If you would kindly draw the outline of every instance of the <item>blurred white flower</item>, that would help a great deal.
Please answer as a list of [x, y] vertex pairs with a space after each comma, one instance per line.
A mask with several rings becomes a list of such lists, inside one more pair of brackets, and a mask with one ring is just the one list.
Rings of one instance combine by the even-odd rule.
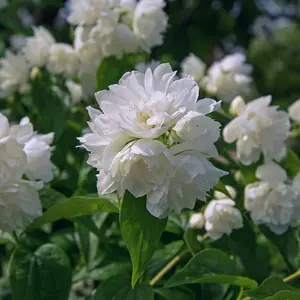
[[264, 224], [270, 228], [275, 234], [283, 234], [293, 222], [299, 219], [300, 211], [300, 199], [298, 191], [295, 187], [297, 178], [295, 178], [293, 185], [286, 183], [287, 177], [286, 171], [278, 165], [272, 162], [266, 164], [261, 166], [257, 169], [256, 175], [261, 181], [247, 185], [245, 189], [245, 207], [250, 213], [252, 220], [257, 224]]
[[161, 63], [159, 62], [161, 61], [154, 60], [152, 60], [148, 63], [144, 62], [140, 62], [135, 65], [135, 69], [140, 72], [143, 73], [145, 73], [149, 67], [153, 72]]
[[240, 110], [240, 115], [231, 121], [224, 129], [223, 134], [225, 142], [230, 143], [237, 141], [237, 151], [238, 159], [245, 165], [249, 165], [259, 160], [261, 153], [263, 153], [265, 161], [268, 161], [273, 159], [280, 161], [286, 154], [286, 148], [285, 141], [289, 135], [290, 125], [288, 114], [283, 111], [277, 111], [277, 106], [270, 106], [271, 100], [271, 96], [265, 96], [252, 101], [245, 105], [241, 105], [241, 107], [245, 107], [244, 111]]
[[245, 63], [246, 59], [245, 55], [240, 53], [236, 53], [224, 57], [221, 61], [215, 63], [208, 69], [207, 74], [203, 81], [203, 84], [207, 92], [211, 94], [216, 96], [226, 102], [231, 102], [233, 98], [239, 95], [244, 95], [250, 93], [250, 85], [252, 81], [251, 74], [252, 70], [252, 66]]
[[5, 57], [0, 60], [0, 92], [2, 91], [6, 97], [15, 92], [26, 93], [31, 89], [28, 83], [28, 79], [30, 71], [30, 68], [25, 58], [22, 54], [15, 55], [10, 51], [6, 49]]
[[194, 229], [202, 229], [204, 226], [205, 222], [204, 215], [201, 213], [193, 213], [190, 218], [189, 221], [189, 226]]
[[[217, 199], [228, 199], [228, 196], [222, 192], [218, 191], [215, 190], [214, 193], [214, 198]], [[225, 187], [231, 197], [231, 199], [235, 199], [236, 197], [236, 191], [233, 187], [226, 185]]]
[[77, 52], [70, 45], [62, 43], [58, 43], [53, 45], [52, 45], [49, 50], [49, 56], [47, 64], [47, 68], [49, 72], [56, 74], [64, 74], [67, 76], [74, 76], [78, 70], [79, 64], [79, 58]]
[[121, 195], [126, 189], [138, 198], [147, 194], [147, 208], [152, 215], [159, 217], [164, 217], [174, 210], [178, 213], [184, 208], [193, 208], [197, 199], [205, 200], [206, 194], [218, 181], [226, 173], [214, 167], [206, 158], [219, 155], [214, 145], [219, 136], [219, 123], [205, 116], [217, 108], [220, 104], [211, 99], [198, 100], [199, 89], [195, 81], [188, 78], [174, 80], [175, 73], [168, 64], [162, 64], [153, 71], [149, 69], [144, 73], [134, 71], [126, 74], [122, 77], [118, 84], [112, 85], [106, 90], [96, 93], [96, 98], [101, 110], [88, 108], [91, 119], [89, 123], [92, 133], [84, 135], [80, 140], [85, 148], [91, 152], [88, 163], [99, 170], [98, 183], [99, 194], [110, 193], [117, 190]]
[[6, 0], [0, 0], [0, 10], [3, 9], [8, 6], [8, 1]]
[[83, 98], [83, 94], [82, 87], [80, 84], [76, 83], [75, 82], [71, 80], [67, 80], [65, 83], [66, 86], [70, 94], [71, 98], [72, 104], [78, 104]]
[[111, 9], [118, 6], [121, 0], [71, 0], [71, 12], [68, 18], [68, 22], [74, 25], [95, 25], [100, 18], [110, 12]]
[[28, 181], [20, 181], [20, 182], [13, 184], [2, 186], [0, 186], [0, 230], [7, 232], [10, 232], [18, 229], [23, 230], [29, 223], [42, 214], [41, 204], [37, 190], [42, 189], [42, 184]]
[[31, 67], [38, 66], [36, 67], [41, 67], [45, 65], [46, 65], [49, 54], [50, 47], [55, 44], [55, 40], [51, 33], [45, 28], [41, 26], [39, 27], [34, 27], [34, 36], [32, 37], [27, 38], [26, 44], [24, 50], [24, 52], [25, 56]]
[[230, 103], [230, 107], [229, 112], [233, 115], [238, 115], [242, 114], [245, 110], [245, 106], [246, 106], [244, 99], [240, 96], [238, 96], [233, 99], [234, 100]]
[[291, 119], [295, 121], [300, 123], [300, 99], [296, 101], [288, 108], [288, 112]]
[[181, 76], [184, 77], [192, 76], [196, 82], [200, 84], [201, 86], [201, 82], [205, 74], [206, 65], [205, 64], [200, 58], [196, 56], [192, 53], [190, 53], [181, 63], [181, 67], [182, 71]]
[[148, 52], [152, 47], [161, 45], [163, 42], [163, 35], [167, 27], [168, 19], [167, 15], [164, 13], [163, 9], [166, 4], [164, 0], [142, 0], [138, 2], [134, 12], [133, 19], [133, 30], [136, 35], [140, 41], [140, 46]]
[[19, 34], [15, 34], [11, 36], [10, 35], [9, 41], [11, 49], [15, 52], [17, 52], [21, 50], [25, 45], [27, 40], [27, 37], [25, 35]]
[[225, 234], [230, 235], [233, 229], [238, 229], [243, 227], [243, 219], [241, 213], [238, 209], [234, 207], [236, 203], [232, 200], [227, 198], [228, 199], [215, 200], [211, 200], [207, 206], [204, 212], [205, 222], [205, 228], [208, 234], [211, 239], [216, 240], [220, 238]]

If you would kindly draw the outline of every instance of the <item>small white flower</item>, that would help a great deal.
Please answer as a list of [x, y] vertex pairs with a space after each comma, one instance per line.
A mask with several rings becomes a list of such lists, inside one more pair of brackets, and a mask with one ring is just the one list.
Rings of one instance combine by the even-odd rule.
[[96, 93], [96, 98], [99, 104], [101, 111], [92, 108], [88, 109], [91, 119], [89, 125], [92, 132], [83, 136], [80, 140], [85, 148], [91, 152], [88, 163], [98, 169], [98, 188], [99, 194], [110, 193], [116, 191], [122, 195], [127, 188], [135, 197], [147, 196], [147, 210], [156, 217], [164, 217], [174, 211], [178, 213], [184, 208], [193, 208], [197, 199], [205, 200], [206, 194], [218, 181], [226, 173], [216, 168], [208, 161], [208, 157], [214, 157], [218, 155], [217, 151], [214, 145], [219, 136], [219, 128], [220, 124], [205, 116], [216, 109], [220, 104], [211, 99], [198, 100], [199, 88], [191, 78], [186, 78], [178, 80], [174, 79], [175, 74], [169, 64], [161, 64], [153, 72], [149, 68], [145, 73], [135, 72], [126, 73], [121, 79], [118, 84], [112, 85], [107, 90]]
[[79, 58], [77, 53], [70, 45], [62, 43], [59, 43], [52, 45], [49, 50], [49, 57], [48, 61], [47, 66], [48, 71], [55, 74], [64, 74], [68, 76], [72, 76], [75, 75], [78, 69], [79, 65]]
[[191, 53], [182, 61], [181, 66], [182, 71], [181, 76], [184, 77], [192, 76], [196, 82], [200, 83], [202, 80], [204, 76], [206, 67], [205, 63], [198, 57], [196, 56], [192, 53]]
[[299, 219], [300, 208], [299, 195], [295, 187], [297, 179], [295, 178], [293, 185], [286, 183], [287, 177], [286, 171], [278, 165], [272, 162], [270, 162], [257, 168], [256, 176], [263, 181], [253, 183], [246, 186], [245, 191], [245, 208], [250, 212], [252, 220], [257, 224], [264, 224], [277, 234], [283, 234], [293, 222]]
[[166, 29], [168, 20], [167, 16], [164, 12], [163, 9], [165, 5], [165, 0], [142, 0], [138, 2], [138, 3], [134, 12], [133, 21], [133, 30], [137, 37], [139, 38], [141, 46], [148, 52], [152, 47], [161, 45], [163, 42], [163, 34]]
[[202, 229], [204, 226], [205, 222], [204, 215], [201, 213], [193, 213], [190, 218], [189, 221], [189, 226], [194, 229]]
[[244, 99], [240, 96], [238, 96], [233, 99], [234, 100], [230, 103], [230, 107], [229, 112], [233, 115], [238, 115], [242, 114], [245, 110], [245, 106], [246, 106]]
[[239, 95], [248, 94], [250, 90], [250, 85], [253, 79], [250, 77], [252, 70], [252, 66], [245, 63], [246, 58], [243, 54], [239, 53], [235, 53], [227, 56], [220, 61], [213, 64], [208, 70], [207, 75], [204, 79], [203, 83], [207, 92], [211, 94], [215, 95], [226, 102], [231, 102], [233, 98]]
[[[233, 187], [226, 185], [225, 187], [229, 194], [230, 194], [231, 198], [231, 199], [235, 199], [236, 197], [236, 191]], [[214, 191], [214, 198], [217, 199], [228, 199], [228, 196], [225, 194], [219, 191]]]
[[153, 72], [154, 70], [154, 69], [158, 67], [161, 64], [160, 61], [155, 60], [151, 60], [149, 63], [141, 62], [140, 62], [135, 65], [135, 69], [140, 72], [143, 73], [145, 73], [149, 67]]
[[39, 196], [37, 190], [42, 188], [42, 184], [28, 181], [22, 181], [10, 185], [0, 186], [0, 229], [6, 232], [10, 232], [18, 229], [23, 230], [29, 223], [42, 214], [42, 210], [40, 201]]
[[29, 78], [30, 68], [24, 56], [21, 54], [14, 55], [11, 51], [7, 50], [4, 58], [0, 59], [0, 92], [2, 91], [6, 97], [15, 92], [26, 93], [29, 91], [28, 78]]
[[67, 80], [65, 83], [66, 86], [70, 94], [71, 98], [72, 104], [78, 104], [83, 98], [83, 92], [82, 87], [80, 84], [76, 83], [75, 82], [71, 80]]
[[296, 101], [288, 108], [288, 112], [291, 119], [295, 121], [300, 123], [300, 99]]
[[230, 122], [224, 129], [223, 134], [225, 142], [230, 143], [237, 141], [237, 154], [240, 161], [245, 165], [249, 165], [259, 160], [261, 153], [264, 155], [264, 159], [267, 161], [274, 159], [280, 161], [286, 154], [286, 148], [285, 141], [289, 135], [290, 123], [287, 112], [281, 111], [277, 111], [277, 106], [270, 106], [271, 100], [271, 96], [265, 96], [257, 99], [245, 105], [244, 111], [240, 110], [240, 115]]
[[41, 67], [45, 65], [46, 65], [49, 54], [49, 50], [51, 46], [55, 44], [55, 40], [51, 33], [45, 28], [41, 26], [40, 27], [36, 27], [32, 30], [34, 30], [34, 36], [32, 37], [27, 38], [26, 44], [24, 50], [24, 52], [25, 56], [31, 67], [38, 66], [36, 67]]
[[230, 235], [233, 229], [238, 229], [243, 227], [243, 219], [241, 213], [238, 209], [234, 207], [236, 202], [230, 199], [223, 199], [221, 200], [211, 200], [206, 208], [204, 212], [204, 216], [206, 221], [205, 224], [205, 228], [208, 234], [211, 239], [216, 240], [220, 238], [225, 234]]

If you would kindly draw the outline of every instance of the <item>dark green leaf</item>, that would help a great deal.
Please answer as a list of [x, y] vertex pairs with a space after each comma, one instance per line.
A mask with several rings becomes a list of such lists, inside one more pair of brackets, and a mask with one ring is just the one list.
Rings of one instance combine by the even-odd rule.
[[9, 276], [14, 300], [51, 300], [55, 299], [60, 300], [67, 300], [71, 285], [72, 271], [68, 257], [60, 248], [52, 244], [45, 244], [33, 253], [31, 253], [23, 249], [16, 249], [11, 260]]
[[115, 213], [119, 210], [110, 202], [109, 197], [102, 196], [97, 198], [79, 197], [74, 197], [67, 200], [62, 203], [58, 203], [50, 208], [40, 217], [35, 220], [32, 224], [27, 227], [27, 231], [33, 228], [39, 227], [47, 223], [53, 222], [62, 219], [70, 219], [76, 217], [92, 214], [96, 212], [110, 212]]
[[186, 289], [174, 288], [169, 289], [165, 288], [159, 288], [161, 289], [156, 289], [155, 292], [156, 293], [163, 297], [164, 299], [171, 300], [191, 300], [195, 299], [195, 297], [192, 291], [185, 288]]
[[[284, 283], [282, 279], [278, 277], [270, 277], [263, 281], [261, 285], [255, 289], [247, 291], [246, 292], [247, 296], [251, 297], [251, 299], [256, 300], [262, 300], [266, 298], [267, 297], [275, 295], [278, 291], [287, 290], [293, 290], [294, 288], [285, 283]], [[279, 299], [281, 298], [277, 298], [275, 299]]]
[[154, 296], [152, 287], [148, 285], [144, 284], [137, 284], [135, 288], [131, 290], [130, 282], [130, 278], [125, 275], [118, 275], [107, 280], [100, 284], [97, 288], [92, 300], [154, 300]]
[[144, 272], [147, 265], [157, 247], [157, 245], [161, 235], [165, 228], [168, 219], [159, 219], [152, 216], [146, 209], [146, 198], [136, 198], [127, 191], [126, 192], [122, 202], [120, 214], [120, 222], [121, 232], [130, 254], [133, 266], [132, 281], [132, 286], [134, 287], [137, 281]]
[[253, 288], [257, 286], [257, 284], [254, 280], [247, 278], [233, 275], [237, 272], [234, 263], [227, 254], [219, 250], [215, 249], [207, 249], [202, 251], [192, 258], [183, 269], [182, 269], [167, 281], [165, 285], [167, 287], [173, 287], [185, 284], [202, 283], [219, 283], [230, 284], [234, 285], [243, 286], [247, 288]]
[[299, 300], [300, 298], [300, 290], [299, 292], [287, 291], [280, 291], [275, 294], [275, 295], [265, 298], [264, 300]]
[[64, 202], [67, 198], [66, 196], [60, 193], [55, 190], [48, 187], [45, 187], [39, 192], [41, 201], [44, 208], [47, 209], [54, 205], [58, 203]]
[[185, 232], [184, 233], [184, 240], [190, 252], [194, 255], [204, 249], [203, 245], [202, 243], [198, 241], [197, 236], [199, 235], [199, 231], [196, 230], [191, 228], [186, 228]]

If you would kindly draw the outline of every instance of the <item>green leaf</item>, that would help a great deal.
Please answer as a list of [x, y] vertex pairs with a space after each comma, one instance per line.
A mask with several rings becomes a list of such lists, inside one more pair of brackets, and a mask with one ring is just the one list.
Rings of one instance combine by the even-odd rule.
[[152, 287], [150, 285], [142, 284], [137, 284], [135, 288], [131, 290], [130, 282], [130, 278], [126, 276], [122, 275], [118, 275], [111, 278], [107, 280], [100, 284], [95, 293], [92, 300], [154, 300], [154, 295]]
[[191, 300], [195, 299], [194, 295], [191, 290], [186, 289], [188, 288], [183, 289], [175, 288], [168, 289], [164, 288], [159, 288], [161, 289], [155, 289], [155, 293], [156, 293], [161, 296], [165, 299], [170, 300]]
[[[261, 300], [266, 299], [266, 297], [272, 296], [276, 294], [278, 291], [287, 290], [293, 290], [294, 288], [283, 282], [281, 278], [273, 276], [268, 278], [264, 280], [260, 286], [255, 289], [251, 290], [245, 292], [247, 296], [254, 300]], [[275, 298], [278, 299], [285, 299], [283, 298]]]
[[287, 149], [287, 155], [283, 161], [280, 163], [287, 172], [289, 176], [293, 178], [294, 177], [298, 174], [300, 167], [300, 160], [298, 156], [292, 149], [288, 148]]
[[120, 226], [122, 235], [130, 254], [133, 266], [132, 279], [132, 286], [134, 287], [137, 281], [143, 274], [148, 263], [157, 247], [161, 235], [165, 228], [168, 219], [159, 219], [152, 216], [146, 209], [146, 197], [140, 198], [136, 198], [127, 191], [126, 191], [121, 205], [120, 218]]
[[294, 228], [290, 228], [287, 232], [281, 235], [278, 235], [274, 233], [268, 228], [265, 226], [259, 226], [259, 227], [261, 231], [266, 237], [269, 240], [277, 247], [283, 258], [290, 271], [291, 272], [295, 272], [297, 269], [298, 247], [298, 240], [296, 236], [296, 233]]
[[61, 203], [68, 199], [67, 198], [67, 197], [61, 193], [60, 193], [55, 190], [48, 187], [44, 187], [39, 193], [42, 204], [42, 206], [46, 209], [47, 209], [54, 205], [58, 203]]
[[275, 295], [265, 298], [264, 300], [299, 300], [300, 298], [300, 292], [286, 291], [280, 291], [275, 294]]
[[51, 300], [55, 299], [60, 300], [67, 300], [71, 285], [72, 273], [69, 260], [65, 252], [58, 247], [52, 244], [44, 244], [33, 253], [20, 248], [16, 249], [12, 257], [10, 264], [9, 276], [14, 300]]
[[198, 241], [197, 237], [199, 234], [199, 232], [197, 230], [187, 227], [184, 233], [184, 240], [190, 252], [194, 255], [198, 253], [202, 250], [204, 249], [204, 247], [202, 243]]
[[47, 223], [50, 223], [62, 219], [69, 219], [77, 217], [91, 214], [97, 212], [110, 212], [115, 213], [119, 210], [113, 205], [109, 199], [109, 197], [102, 196], [100, 197], [91, 198], [87, 197], [73, 197], [61, 203], [59, 203], [51, 207], [40, 217], [35, 220], [32, 224], [28, 226], [26, 230], [29, 230], [33, 228], [39, 227]]
[[220, 179], [219, 182], [214, 186], [214, 190], [218, 191], [224, 194], [230, 198], [230, 199], [232, 198], [229, 192], [224, 184]]
[[188, 262], [186, 266], [177, 273], [170, 278], [165, 285], [165, 287], [173, 287], [186, 284], [203, 283], [221, 283], [242, 286], [246, 288], [255, 288], [258, 284], [253, 280], [245, 277], [235, 276], [236, 270], [234, 262], [230, 258], [227, 254], [219, 250], [215, 249], [207, 249], [202, 251], [195, 256]]

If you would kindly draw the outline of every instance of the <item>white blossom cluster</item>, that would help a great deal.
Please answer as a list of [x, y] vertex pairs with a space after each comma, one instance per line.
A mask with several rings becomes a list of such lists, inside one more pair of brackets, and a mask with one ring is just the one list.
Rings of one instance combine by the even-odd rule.
[[278, 106], [270, 106], [271, 100], [272, 100], [271, 96], [265, 96], [254, 100], [246, 104], [242, 98], [240, 97], [235, 98], [231, 105], [231, 112], [237, 115], [224, 129], [223, 132], [224, 141], [228, 143], [237, 142], [237, 155], [242, 164], [249, 165], [258, 161], [262, 153], [266, 162], [273, 160], [279, 161], [286, 156], [286, 146], [285, 142], [290, 133], [290, 126], [291, 126], [288, 113], [282, 111], [278, 111]]
[[38, 134], [33, 130], [33, 126], [30, 122], [28, 118], [23, 118], [18, 125], [10, 125], [6, 117], [0, 113], [0, 208], [0, 230], [7, 231], [22, 229], [31, 221], [42, 213], [38, 192], [37, 191], [42, 188], [44, 182], [48, 182], [53, 178], [52, 165], [50, 159], [51, 153], [51, 149], [50, 145], [54, 137], [53, 133], [42, 135]]
[[225, 56], [221, 61], [215, 62], [208, 68], [202, 60], [193, 54], [191, 54], [182, 61], [181, 65], [183, 77], [192, 76], [204, 90], [207, 94], [218, 97], [220, 99], [225, 102], [231, 102], [234, 97], [240, 95], [249, 95], [252, 81], [251, 75], [252, 71], [252, 66], [246, 63], [246, 58], [244, 54], [236, 53]]
[[89, 126], [92, 132], [79, 138], [82, 144], [90, 153], [88, 163], [98, 169], [98, 194], [104, 194], [116, 191], [122, 195], [126, 189], [137, 198], [147, 195], [147, 209], [153, 215], [160, 218], [166, 216], [172, 212], [178, 213], [184, 208], [193, 208], [197, 199], [205, 200], [207, 192], [218, 182], [220, 177], [228, 173], [214, 167], [208, 158], [219, 156], [214, 144], [220, 136], [219, 130], [220, 124], [212, 119], [206, 116], [218, 108], [221, 104], [211, 99], [203, 99], [198, 101], [199, 88], [196, 82], [191, 78], [173, 79], [177, 72], [173, 72], [169, 64], [162, 64], [153, 70], [149, 69], [144, 73], [135, 71], [127, 73], [122, 77], [118, 84], [112, 85], [106, 90], [95, 93], [101, 111], [89, 107], [88, 111], [91, 119]]
[[300, 216], [300, 172], [290, 183], [285, 170], [273, 162], [269, 162], [257, 168], [256, 176], [260, 181], [247, 185], [245, 189], [245, 207], [250, 213], [252, 220], [257, 224], [264, 224], [275, 233], [280, 235], [287, 231], [290, 225], [299, 220]]
[[236, 196], [236, 192], [231, 186], [226, 186], [231, 198], [221, 192], [215, 191], [214, 195], [214, 199], [211, 200], [205, 209], [203, 214], [201, 213], [196, 213], [192, 215], [189, 221], [190, 227], [196, 229], [200, 229], [204, 227], [208, 235], [212, 240], [216, 240], [221, 238], [225, 234], [230, 235], [233, 229], [238, 229], [243, 227], [243, 220], [241, 212], [236, 208], [234, 200]]

